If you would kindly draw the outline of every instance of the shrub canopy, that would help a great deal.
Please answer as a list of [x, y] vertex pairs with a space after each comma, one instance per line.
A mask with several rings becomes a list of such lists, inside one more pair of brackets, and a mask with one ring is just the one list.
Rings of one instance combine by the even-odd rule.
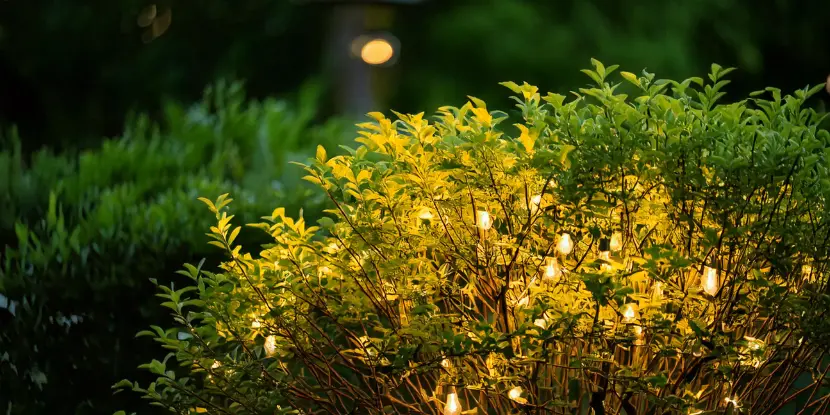
[[522, 118], [511, 126], [505, 112], [493, 111], [475, 97], [460, 108], [441, 107], [433, 123], [417, 115], [397, 114], [395, 122], [376, 112], [361, 128], [359, 147], [331, 159], [320, 146], [307, 175], [336, 205], [317, 227], [290, 217], [280, 207], [256, 227], [270, 234], [274, 242], [255, 255], [233, 244], [241, 228], [232, 226], [227, 195], [206, 203], [219, 220], [209, 234], [231, 258], [215, 273], [188, 264], [184, 272], [195, 284], [178, 290], [162, 286], [163, 305], [173, 311], [178, 327], [144, 332], [164, 345], [183, 369], [176, 370], [171, 360], [146, 364], [159, 379], [146, 389], [126, 380], [117, 386], [132, 388], [175, 412], [258, 413], [499, 413], [685, 413], [728, 412], [775, 413], [787, 406], [826, 412], [828, 327], [828, 241], [830, 237], [830, 133], [818, 129], [819, 116], [801, 106], [821, 86], [786, 96], [772, 88], [735, 103], [719, 104], [728, 70], [713, 64], [709, 79], [692, 78], [679, 82], [622, 72], [623, 84], [607, 77], [616, 69], [594, 61], [594, 69], [584, 71], [596, 84], [566, 97], [507, 81]]
[[[205, 230], [213, 220], [194, 200], [201, 194], [218, 195], [229, 190], [238, 196], [240, 217], [252, 222], [278, 203], [287, 205], [292, 212], [302, 204], [310, 215], [320, 216], [322, 196], [309, 195], [309, 186], [297, 177], [300, 169], [286, 162], [311, 156], [317, 143], [338, 144], [345, 126], [335, 118], [322, 125], [313, 125], [315, 90], [305, 90], [299, 105], [273, 100], [260, 101], [246, 100], [240, 83], [219, 83], [207, 88], [203, 103], [186, 107], [169, 103], [163, 126], [157, 126], [141, 115], [128, 125], [122, 138], [105, 141], [100, 147], [87, 149], [78, 155], [69, 152], [56, 154], [43, 150], [29, 160], [19, 148], [0, 152], [0, 253], [0, 395], [0, 410], [10, 415], [36, 413], [111, 413], [119, 407], [145, 407], [134, 394], [134, 403], [114, 402], [109, 387], [117, 380], [142, 374], [135, 367], [164, 353], [148, 346], [149, 340], [133, 340], [136, 332], [164, 318], [148, 278], [156, 278], [165, 285], [175, 281], [174, 271], [184, 262], [209, 256], [208, 263], [215, 267], [224, 256], [206, 245]], [[245, 243], [265, 243], [267, 235], [254, 234]]]

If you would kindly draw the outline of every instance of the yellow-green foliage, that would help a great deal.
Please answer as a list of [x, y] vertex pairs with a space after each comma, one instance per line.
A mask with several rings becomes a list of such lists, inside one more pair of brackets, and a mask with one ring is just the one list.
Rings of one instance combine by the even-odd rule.
[[[504, 83], [515, 94], [521, 116], [511, 128], [506, 112], [493, 111], [475, 97], [461, 108], [441, 107], [433, 123], [419, 115], [396, 114], [395, 122], [376, 112], [361, 128], [360, 147], [330, 159], [321, 146], [305, 178], [318, 185], [336, 206], [317, 228], [276, 209], [259, 227], [275, 239], [259, 253], [246, 253], [233, 243], [241, 228], [231, 226], [227, 197], [207, 203], [219, 221], [209, 234], [231, 257], [218, 274], [186, 266], [196, 285], [176, 291], [162, 286], [165, 302], [181, 325], [171, 330], [151, 332], [186, 369], [177, 376], [159, 361], [146, 366], [160, 377], [148, 390], [126, 381], [121, 383], [180, 413], [201, 410], [235, 413], [403, 414], [610, 413], [616, 414], [744, 412], [769, 415], [788, 405], [813, 403], [818, 412], [826, 412], [822, 356], [828, 349], [827, 296], [830, 176], [830, 135], [816, 128], [818, 117], [800, 105], [821, 87], [782, 98], [779, 91], [770, 88], [771, 100], [753, 98], [731, 104], [718, 104], [727, 70], [713, 64], [709, 80], [655, 81], [653, 74], [621, 73], [625, 87], [606, 78], [615, 69], [594, 61], [594, 69], [585, 71], [597, 86], [579, 91], [572, 100], [558, 94], [541, 95], [535, 86]], [[617, 92], [619, 86], [632, 92], [633, 98]]]

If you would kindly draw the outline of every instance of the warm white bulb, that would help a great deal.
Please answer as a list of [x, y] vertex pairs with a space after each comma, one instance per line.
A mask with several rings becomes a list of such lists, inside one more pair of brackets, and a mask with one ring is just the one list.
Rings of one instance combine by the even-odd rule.
[[557, 248], [559, 252], [563, 255], [567, 255], [571, 253], [573, 249], [573, 242], [568, 232], [561, 235]]
[[221, 366], [221, 362], [217, 360], [214, 362], [211, 367], [212, 369], [216, 369], [220, 367]]
[[492, 220], [489, 213], [485, 211], [477, 211], [477, 226], [483, 230], [487, 230], [491, 228], [492, 224]]
[[614, 232], [616, 233], [613, 233], [609, 244], [609, 248], [613, 251], [620, 251], [622, 248], [622, 235], [618, 232]]
[[623, 312], [624, 322], [628, 323], [632, 322], [636, 319], [637, 315], [637, 313], [633, 304], [627, 304], [624, 308]]
[[723, 400], [726, 402], [731, 404], [736, 408], [740, 408], [739, 402], [737, 398], [731, 398], [727, 397]]
[[423, 208], [419, 213], [418, 217], [422, 220], [428, 221], [433, 219], [433, 215], [431, 211], [427, 208]]
[[261, 322], [257, 319], [256, 319], [252, 322], [251, 327], [257, 329], [261, 327]]
[[522, 390], [521, 386], [516, 386], [508, 391], [508, 397], [512, 400], [516, 400], [520, 398], [523, 390]]
[[554, 280], [558, 278], [561, 274], [561, 270], [557, 261], [556, 258], [550, 258], [545, 266], [543, 278], [549, 280]]
[[531, 213], [535, 214], [539, 209], [541, 205], [542, 201], [542, 196], [540, 195], [536, 195], [531, 198], [531, 203], [530, 207]]
[[266, 355], [266, 356], [271, 357], [276, 353], [276, 337], [273, 335], [271, 335], [265, 338], [264, 348]]
[[457, 393], [453, 392], [447, 394], [447, 398], [443, 414], [446, 415], [457, 415], [461, 414], [462, 410], [461, 409], [461, 405]]
[[713, 296], [717, 294], [718, 290], [718, 280], [717, 271], [713, 268], [707, 266], [704, 269], [702, 281], [702, 287], [704, 291], [708, 294]]
[[445, 368], [449, 368], [451, 365], [451, 363], [449, 359], [445, 358], [441, 360], [441, 366]]

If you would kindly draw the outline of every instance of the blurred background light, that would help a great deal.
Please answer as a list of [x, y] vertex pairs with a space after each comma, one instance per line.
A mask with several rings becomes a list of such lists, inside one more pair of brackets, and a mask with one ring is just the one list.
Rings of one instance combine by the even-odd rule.
[[362, 35], [354, 39], [351, 46], [351, 51], [354, 56], [359, 58], [367, 64], [375, 66], [394, 65], [400, 52], [400, 42], [392, 34], [378, 34], [376, 35]]
[[395, 51], [390, 43], [384, 39], [373, 39], [363, 45], [361, 52], [361, 57], [363, 61], [371, 65], [380, 65], [389, 62], [395, 54]]

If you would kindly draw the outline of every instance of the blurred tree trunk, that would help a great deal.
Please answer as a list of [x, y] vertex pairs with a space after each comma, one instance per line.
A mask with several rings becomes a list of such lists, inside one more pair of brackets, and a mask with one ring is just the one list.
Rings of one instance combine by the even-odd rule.
[[331, 13], [330, 33], [327, 46], [329, 71], [335, 84], [335, 99], [338, 112], [349, 117], [362, 118], [367, 112], [372, 111], [375, 107], [371, 84], [372, 68], [361, 60], [352, 54], [351, 47], [353, 40], [362, 34], [365, 29], [366, 13], [365, 6], [357, 5], [337, 5], [332, 8]]

